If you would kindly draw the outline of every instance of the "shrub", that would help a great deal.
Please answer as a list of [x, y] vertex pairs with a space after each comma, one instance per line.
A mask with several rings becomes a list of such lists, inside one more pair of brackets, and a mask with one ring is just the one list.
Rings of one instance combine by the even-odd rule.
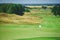
[[43, 10], [44, 9], [48, 8], [46, 6], [42, 6]]
[[8, 13], [12, 13], [10, 14], [14, 13], [19, 15], [23, 15], [24, 14], [24, 10], [25, 10], [24, 6], [23, 6], [20, 4], [0, 4], [0, 12]]
[[52, 13], [56, 16], [59, 15], [60, 17], [60, 3], [59, 5], [55, 5], [52, 9]]

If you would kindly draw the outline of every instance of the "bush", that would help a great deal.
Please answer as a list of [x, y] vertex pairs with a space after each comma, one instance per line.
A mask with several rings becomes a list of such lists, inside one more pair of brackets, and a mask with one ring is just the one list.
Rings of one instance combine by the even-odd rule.
[[60, 17], [60, 5], [56, 5], [52, 8], [52, 12], [55, 16], [59, 15]]
[[8, 13], [12, 13], [10, 14], [14, 13], [19, 15], [23, 15], [25, 10], [24, 6], [23, 6], [20, 4], [0, 4], [0, 12]]
[[30, 12], [30, 10], [26, 8], [25, 11], [26, 12]]
[[48, 8], [46, 6], [42, 6], [43, 10], [44, 9]]

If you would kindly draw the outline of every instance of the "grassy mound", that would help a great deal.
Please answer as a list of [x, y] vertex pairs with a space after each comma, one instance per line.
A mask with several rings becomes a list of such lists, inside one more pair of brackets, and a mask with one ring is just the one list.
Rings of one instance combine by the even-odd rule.
[[0, 23], [10, 23], [23, 24], [29, 24], [27, 23], [32, 24], [38, 24], [42, 21], [38, 20], [39, 18], [40, 17], [28, 16], [30, 15], [26, 16], [28, 15], [20, 16], [15, 14], [11, 14], [1, 13], [0, 16]]

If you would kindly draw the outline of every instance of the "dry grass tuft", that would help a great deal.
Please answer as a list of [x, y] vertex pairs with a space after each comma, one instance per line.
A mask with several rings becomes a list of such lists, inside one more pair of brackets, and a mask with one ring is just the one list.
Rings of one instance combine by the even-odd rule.
[[10, 23], [23, 24], [38, 24], [42, 21], [38, 19], [40, 18], [38, 17], [36, 17], [27, 15], [21, 16], [14, 14], [7, 14], [3, 13], [1, 14], [0, 15], [0, 23]]

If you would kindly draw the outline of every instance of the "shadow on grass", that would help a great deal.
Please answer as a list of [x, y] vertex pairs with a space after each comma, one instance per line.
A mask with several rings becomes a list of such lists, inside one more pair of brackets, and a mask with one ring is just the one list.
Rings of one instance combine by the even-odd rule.
[[60, 37], [38, 37], [36, 38], [29, 38], [19, 39], [15, 39], [18, 40], [60, 40]]

